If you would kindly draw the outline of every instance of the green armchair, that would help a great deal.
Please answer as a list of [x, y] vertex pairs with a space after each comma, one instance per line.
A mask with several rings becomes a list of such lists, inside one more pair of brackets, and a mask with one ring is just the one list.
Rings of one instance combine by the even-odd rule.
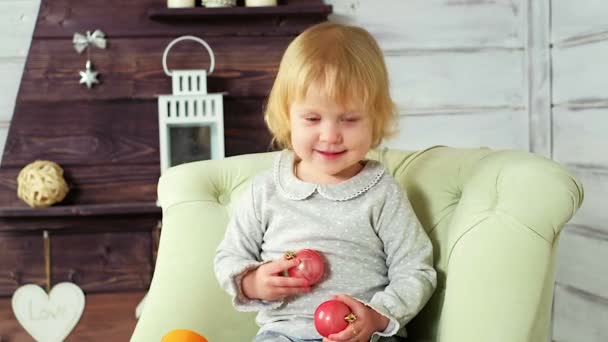
[[[560, 231], [580, 206], [583, 199], [582, 185], [560, 165], [548, 159], [525, 152], [434, 147], [423, 151], [411, 152], [387, 149], [370, 152], [369, 158], [382, 161], [407, 192], [415, 211], [434, 244], [435, 261], [438, 274], [438, 288], [425, 308], [407, 327], [411, 341], [474, 342], [545, 342], [549, 338], [556, 251]], [[257, 330], [253, 313], [241, 313], [234, 310], [228, 296], [218, 285], [213, 272], [213, 259], [216, 247], [222, 238], [233, 205], [253, 175], [271, 165], [276, 152], [237, 156], [220, 160], [195, 162], [171, 168], [160, 179], [158, 192], [163, 211], [163, 226], [156, 269], [142, 314], [131, 340], [137, 342], [159, 341], [164, 334], [173, 329], [191, 329], [203, 335], [211, 342], [250, 341]]]

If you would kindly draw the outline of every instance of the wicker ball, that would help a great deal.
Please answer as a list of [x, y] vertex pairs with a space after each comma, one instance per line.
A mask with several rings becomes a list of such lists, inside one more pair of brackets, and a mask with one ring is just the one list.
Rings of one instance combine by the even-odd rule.
[[51, 161], [41, 160], [37, 160], [24, 167], [20, 172], [17, 179], [18, 185], [18, 197], [28, 204], [30, 207], [37, 208], [50, 206], [64, 199], [69, 189], [63, 177], [63, 169], [57, 164]]

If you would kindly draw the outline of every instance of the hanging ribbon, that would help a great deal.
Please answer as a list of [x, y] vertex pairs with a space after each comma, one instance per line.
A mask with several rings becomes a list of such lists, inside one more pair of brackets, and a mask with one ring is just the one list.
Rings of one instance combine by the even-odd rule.
[[75, 33], [73, 38], [73, 42], [75, 50], [80, 54], [87, 48], [89, 44], [91, 44], [99, 48], [104, 49], [106, 48], [106, 43], [105, 34], [101, 30], [97, 29], [91, 35], [91, 31], [86, 31], [86, 36], [79, 33]]
[[50, 293], [51, 287], [51, 252], [50, 247], [51, 249], [49, 235], [47, 230], [43, 230], [43, 240], [45, 264], [45, 285], [47, 293]]

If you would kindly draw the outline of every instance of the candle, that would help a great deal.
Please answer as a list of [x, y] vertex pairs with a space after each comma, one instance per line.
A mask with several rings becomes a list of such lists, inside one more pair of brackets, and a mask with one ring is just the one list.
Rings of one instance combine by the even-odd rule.
[[206, 7], [212, 8], [223, 7], [229, 7], [236, 6], [236, 0], [202, 0], [202, 5]]
[[271, 6], [276, 6], [277, 4], [277, 0], [245, 0], [245, 5], [248, 7]]
[[167, 0], [167, 7], [170, 8], [182, 8], [195, 7], [195, 0]]

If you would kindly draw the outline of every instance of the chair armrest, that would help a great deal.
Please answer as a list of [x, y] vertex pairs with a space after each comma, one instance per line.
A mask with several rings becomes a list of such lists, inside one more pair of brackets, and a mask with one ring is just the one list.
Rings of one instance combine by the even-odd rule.
[[583, 197], [582, 185], [560, 165], [550, 160], [526, 152], [502, 151], [488, 154], [478, 162], [468, 180], [463, 186], [461, 199], [454, 213], [449, 231], [446, 291], [439, 328], [439, 341], [546, 341], [549, 333], [554, 276], [554, 263], [558, 237], [563, 227], [581, 205]]
[[213, 257], [216, 247], [223, 236], [223, 230], [208, 228], [219, 225], [224, 226], [228, 218], [227, 210], [217, 202], [194, 201], [175, 205], [164, 212], [162, 232], [157, 260], [153, 278], [142, 313], [130, 341], [137, 342], [160, 341], [165, 334], [174, 329], [188, 329], [193, 330], [204, 336], [210, 341], [230, 340], [235, 341], [248, 340], [254, 335], [257, 328], [254, 323], [254, 315], [237, 313], [232, 307], [230, 299], [218, 285], [213, 272]]
[[230, 208], [253, 175], [262, 169], [268, 168], [273, 158], [273, 153], [267, 153], [185, 164], [169, 169], [160, 179], [158, 189], [159, 201], [163, 208], [163, 224], [157, 261], [153, 278], [140, 319], [131, 338], [133, 342], [160, 341], [163, 335], [174, 329], [191, 329], [206, 337], [210, 341], [249, 341], [258, 329], [254, 321], [254, 313], [239, 313], [232, 306], [230, 298], [220, 287], [215, 277], [213, 266], [215, 251], [224, 235]]
[[[550, 244], [579, 208], [583, 199], [583, 186], [564, 167], [553, 161], [531, 153], [514, 151], [501, 151], [489, 154], [478, 161], [468, 181], [463, 185], [462, 196], [454, 220], [473, 221], [487, 217], [492, 214], [504, 215], [526, 227]], [[452, 231], [454, 239], [460, 239], [471, 227], [456, 221]]]

